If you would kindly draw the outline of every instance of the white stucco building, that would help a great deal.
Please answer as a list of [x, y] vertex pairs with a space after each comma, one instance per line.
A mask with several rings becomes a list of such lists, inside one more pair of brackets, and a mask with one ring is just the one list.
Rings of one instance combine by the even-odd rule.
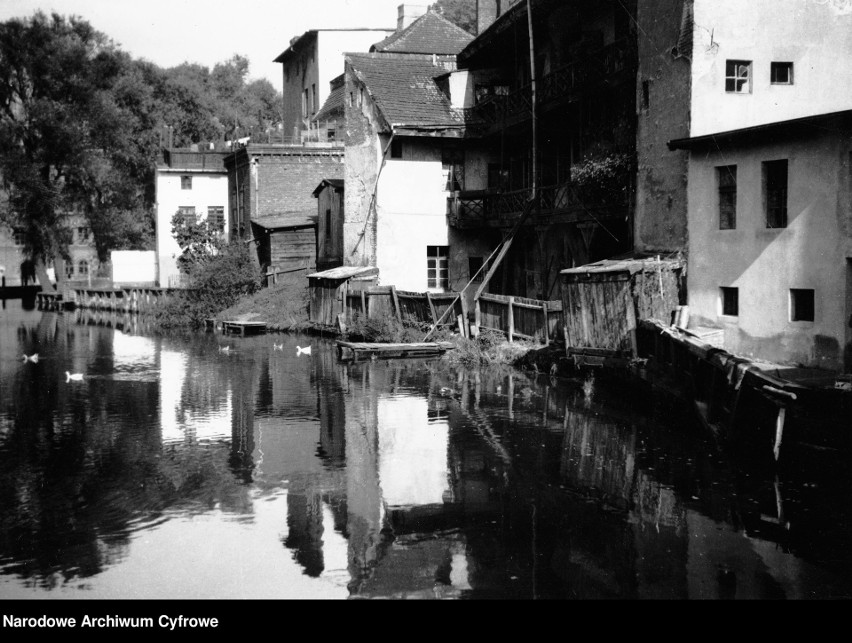
[[156, 228], [157, 282], [160, 287], [174, 287], [180, 284], [180, 274], [176, 263], [181, 251], [172, 233], [172, 219], [178, 212], [197, 221], [208, 219], [221, 229], [226, 241], [230, 233], [230, 212], [228, 196], [228, 178], [223, 159], [229, 152], [191, 149], [164, 149], [162, 161], [158, 164], [156, 176]]
[[836, 370], [852, 370], [852, 148], [852, 68], [847, 64], [852, 54], [852, 2], [825, 2], [817, 0], [756, 0], [747, 4], [732, 0], [694, 0], [690, 137], [670, 141], [669, 148], [690, 150], [688, 177], [688, 219], [689, 241], [688, 291], [691, 325], [724, 328], [724, 349], [749, 357]]

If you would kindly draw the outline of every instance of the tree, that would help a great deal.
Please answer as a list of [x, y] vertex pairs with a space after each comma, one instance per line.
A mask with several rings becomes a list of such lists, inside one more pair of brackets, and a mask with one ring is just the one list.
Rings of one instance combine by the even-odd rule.
[[[25, 233], [25, 252], [36, 264], [41, 284], [48, 287], [46, 264], [58, 256], [68, 257], [69, 234], [63, 223], [67, 212], [82, 211], [89, 217], [96, 239], [103, 236], [118, 213], [125, 213], [129, 222], [137, 208], [144, 208], [145, 194], [140, 182], [148, 171], [151, 158], [139, 128], [149, 125], [142, 116], [143, 109], [129, 107], [134, 100], [126, 73], [131, 61], [106, 37], [82, 19], [38, 12], [28, 19], [12, 19], [0, 25], [0, 149], [0, 172], [10, 196], [9, 222]], [[102, 238], [99, 249], [107, 247]]]
[[434, 11], [463, 29], [472, 35], [477, 35], [477, 13], [476, 0], [440, 0], [430, 5], [430, 9]]

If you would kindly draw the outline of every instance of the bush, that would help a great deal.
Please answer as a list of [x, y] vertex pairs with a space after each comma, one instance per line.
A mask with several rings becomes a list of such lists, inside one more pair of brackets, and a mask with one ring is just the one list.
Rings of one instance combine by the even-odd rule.
[[200, 256], [184, 264], [190, 287], [178, 293], [154, 312], [153, 317], [154, 324], [161, 328], [188, 327], [202, 327], [206, 319], [214, 318], [216, 314], [232, 306], [241, 298], [254, 293], [261, 287], [261, 274], [255, 263], [248, 246], [239, 239], [220, 248], [216, 254]]

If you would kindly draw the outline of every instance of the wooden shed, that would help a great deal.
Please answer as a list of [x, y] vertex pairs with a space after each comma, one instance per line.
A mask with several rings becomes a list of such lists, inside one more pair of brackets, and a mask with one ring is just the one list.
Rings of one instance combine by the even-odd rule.
[[293, 212], [262, 217], [252, 220], [253, 235], [257, 242], [257, 250], [259, 262], [267, 280], [267, 285], [275, 282], [278, 275], [299, 270], [312, 271], [316, 266], [316, 215], [312, 212]]
[[375, 285], [379, 270], [375, 267], [365, 267], [344, 266], [308, 275], [310, 298], [310, 305], [309, 318], [312, 323], [328, 326], [336, 326], [338, 322], [338, 315], [344, 312], [349, 289], [367, 289]]
[[313, 196], [317, 199], [317, 270], [321, 271], [343, 266], [343, 233], [344, 211], [344, 181], [340, 179], [327, 179], [322, 181], [313, 192]]
[[653, 257], [636, 257], [624, 259], [611, 259], [561, 271], [564, 329], [566, 347], [569, 355], [581, 354], [600, 357], [633, 358], [636, 354], [636, 329], [639, 320], [654, 319], [670, 325], [682, 299], [682, 285], [683, 261]]

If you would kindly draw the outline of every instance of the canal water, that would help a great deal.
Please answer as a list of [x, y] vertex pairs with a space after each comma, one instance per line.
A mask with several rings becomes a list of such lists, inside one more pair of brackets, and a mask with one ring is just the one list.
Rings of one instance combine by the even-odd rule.
[[[602, 381], [569, 381], [510, 370], [469, 371], [436, 359], [338, 362], [334, 341], [295, 334], [239, 338], [213, 332], [157, 337], [136, 317], [82, 311], [58, 313], [24, 309], [19, 300], [8, 300], [0, 311], [0, 598], [182, 599], [411, 598], [440, 599], [727, 599], [852, 597], [852, 482], [837, 458], [783, 471], [732, 461], [679, 406]], [[67, 380], [66, 372], [83, 374], [83, 380]], [[38, 362], [22, 360], [37, 352]]]

